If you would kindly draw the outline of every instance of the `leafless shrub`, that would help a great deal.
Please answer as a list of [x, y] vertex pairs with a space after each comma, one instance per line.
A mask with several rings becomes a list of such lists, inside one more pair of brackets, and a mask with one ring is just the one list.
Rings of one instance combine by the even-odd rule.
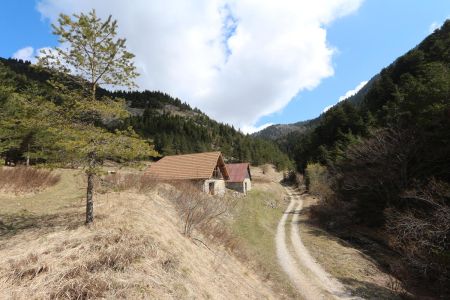
[[450, 263], [448, 258], [448, 254], [450, 250], [450, 208], [448, 205], [450, 197], [450, 188], [447, 184], [432, 179], [428, 184], [406, 192], [402, 194], [402, 198], [410, 204], [406, 209], [391, 208], [387, 209], [385, 213], [387, 221], [386, 228], [390, 236], [389, 242], [391, 246], [401, 252], [404, 256], [408, 264], [414, 268], [424, 278], [436, 280], [442, 284], [447, 286], [450, 281]]
[[360, 196], [363, 194], [367, 197], [390, 200], [398, 197], [399, 192], [405, 189], [414, 175], [412, 166], [417, 163], [418, 141], [416, 140], [413, 132], [403, 130], [385, 129], [377, 132], [370, 138], [350, 146], [345, 155], [345, 159], [334, 165], [333, 174], [339, 178], [340, 189], [345, 192], [345, 196], [351, 196], [354, 194]]
[[316, 221], [320, 224], [326, 227], [327, 229], [336, 231], [345, 230], [346, 227], [352, 224], [355, 209], [355, 205], [349, 202], [341, 201], [335, 197], [328, 198], [323, 198], [319, 200], [318, 204], [310, 207], [309, 212], [311, 219]]
[[8, 167], [0, 168], [0, 189], [8, 192], [25, 193], [34, 192], [54, 185], [60, 181], [60, 175], [53, 174], [53, 172], [48, 170], [41, 169], [37, 169], [30, 167], [19, 166], [17, 167]]
[[387, 288], [394, 292], [396, 294], [400, 296], [406, 296], [407, 292], [404, 288], [402, 282], [393, 276], [389, 274], [388, 278], [387, 285], [386, 283]]
[[202, 226], [202, 227], [210, 225], [212, 221], [224, 214], [229, 210], [232, 204], [231, 200], [227, 198], [215, 197], [207, 195], [200, 191], [199, 187], [192, 183], [188, 182], [178, 182], [176, 185], [176, 190], [171, 197], [183, 221], [183, 234], [190, 236], [194, 228]]
[[146, 192], [153, 189], [157, 185], [157, 180], [153, 177], [149, 175], [143, 174], [127, 174], [115, 173], [107, 175], [103, 179], [103, 184], [118, 191], [131, 190], [136, 190], [140, 192]]
[[237, 238], [233, 235], [227, 227], [223, 224], [219, 222], [213, 222], [209, 224], [201, 224], [200, 229], [201, 232], [208, 237], [211, 241], [221, 245], [230, 251], [235, 253], [239, 250], [239, 242]]
[[301, 189], [304, 189], [304, 176], [300, 174], [293, 170], [282, 173], [284, 174], [283, 175], [283, 183], [288, 184]]

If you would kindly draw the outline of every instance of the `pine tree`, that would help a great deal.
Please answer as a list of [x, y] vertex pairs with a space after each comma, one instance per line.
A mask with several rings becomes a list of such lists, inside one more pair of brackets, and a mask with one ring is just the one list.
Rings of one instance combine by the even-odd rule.
[[103, 84], [124, 86], [127, 87], [135, 87], [134, 79], [139, 75], [136, 70], [132, 60], [134, 55], [126, 50], [126, 39], [116, 38], [118, 25], [116, 20], [113, 20], [111, 15], [104, 21], [97, 17], [95, 10], [93, 10], [87, 14], [74, 14], [73, 19], [69, 16], [61, 13], [58, 20], [58, 25], [53, 24], [53, 33], [59, 36], [59, 42], [64, 45], [68, 45], [68, 48], [62, 48], [58, 47], [51, 50], [42, 50], [43, 56], [39, 58], [39, 64], [44, 67], [56, 69], [64, 75], [69, 74], [73, 76], [63, 76], [64, 79], [74, 80], [88, 92], [93, 100], [95, 100], [97, 87]]
[[[101, 174], [101, 166], [106, 159], [121, 161], [140, 159], [158, 155], [151, 145], [140, 139], [132, 129], [110, 132], [102, 126], [112, 122], [119, 122], [130, 116], [125, 108], [125, 101], [104, 97], [98, 101], [96, 97], [96, 87], [102, 84], [126, 86], [135, 86], [133, 79], [137, 76], [132, 60], [133, 55], [126, 51], [125, 39], [116, 39], [117, 22], [112, 20], [111, 15], [105, 22], [98, 18], [94, 10], [87, 14], [74, 15], [74, 20], [67, 15], [61, 14], [58, 20], [59, 26], [53, 25], [54, 33], [60, 37], [60, 42], [68, 45], [67, 49], [58, 48], [45, 52], [39, 61], [40, 65], [48, 68], [52, 68], [53, 74], [64, 75], [54, 79], [53, 86], [58, 89], [62, 96], [63, 102], [57, 109], [58, 113], [52, 120], [53, 125], [47, 131], [58, 140], [53, 146], [55, 152], [54, 158], [73, 162], [83, 166], [87, 175], [86, 212], [86, 224], [92, 223], [94, 218], [93, 210], [94, 176]], [[63, 84], [67, 78], [74, 79], [90, 93], [89, 99], [75, 90], [70, 90]]]

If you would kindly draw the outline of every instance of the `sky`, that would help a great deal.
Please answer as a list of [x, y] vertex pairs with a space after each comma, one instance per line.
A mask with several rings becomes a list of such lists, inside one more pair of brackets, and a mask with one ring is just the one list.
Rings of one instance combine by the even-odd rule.
[[250, 133], [271, 124], [296, 122], [316, 117], [336, 103], [353, 94], [384, 67], [415, 46], [450, 16], [450, 0], [277, 0], [131, 0], [127, 1], [95, 0], [1, 0], [0, 21], [0, 56], [33, 60], [39, 49], [58, 46], [57, 38], [51, 34], [51, 25], [61, 12], [71, 14], [95, 9], [103, 19], [110, 14], [119, 21], [119, 36], [127, 38], [127, 48], [136, 55], [135, 64], [141, 76], [137, 80], [140, 89], [158, 90], [166, 92], [202, 110], [212, 117]]

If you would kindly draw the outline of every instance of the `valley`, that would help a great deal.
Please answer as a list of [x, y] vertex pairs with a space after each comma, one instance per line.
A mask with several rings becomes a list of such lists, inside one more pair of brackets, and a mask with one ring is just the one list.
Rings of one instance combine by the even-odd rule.
[[[402, 34], [414, 29], [416, 45], [396, 37], [401, 47], [394, 51], [384, 39], [407, 11], [401, 8], [390, 26], [373, 26], [358, 8], [366, 1], [343, 0], [330, 3], [285, 2], [198, 2], [188, 5], [166, 1], [156, 5], [124, 6], [114, 11], [121, 19], [100, 8], [101, 1], [79, 2], [81, 10], [61, 9], [70, 2], [35, 0], [35, 7], [23, 7], [41, 15], [40, 24], [55, 35], [44, 43], [4, 52], [5, 42], [0, 49], [0, 83], [0, 299], [346, 299], [419, 300], [449, 299], [450, 291], [450, 19], [432, 23], [426, 36], [413, 26], [402, 26]], [[330, 44], [326, 33], [341, 26], [348, 29], [332, 31], [352, 46], [341, 53]], [[362, 28], [333, 21], [349, 13], [349, 22], [364, 23], [378, 30], [347, 39]], [[30, 42], [20, 32], [8, 38], [21, 39], [21, 48]], [[178, 22], [191, 23], [176, 32], [168, 30]], [[180, 14], [163, 20], [158, 16], [176, 11]], [[309, 109], [318, 117], [302, 121], [302, 116], [311, 116]], [[348, 91], [348, 83], [358, 81], [358, 85]], [[317, 99], [332, 94], [335, 100]], [[120, 1], [111, 1], [111, 7], [122, 5]], [[169, 2], [175, 6], [162, 9]]]

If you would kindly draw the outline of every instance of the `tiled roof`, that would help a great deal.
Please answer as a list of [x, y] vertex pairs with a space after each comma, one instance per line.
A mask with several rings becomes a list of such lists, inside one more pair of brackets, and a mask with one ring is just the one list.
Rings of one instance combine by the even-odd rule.
[[229, 182], [243, 182], [247, 175], [247, 173], [249, 177], [251, 180], [251, 176], [248, 163], [236, 163], [234, 164], [226, 164], [226, 167], [228, 171], [229, 177]]
[[226, 180], [228, 178], [228, 174], [222, 156], [220, 152], [208, 152], [206, 153], [201, 153], [181, 155], [167, 156], [164, 157], [155, 163], [151, 165], [147, 173], [148, 175], [153, 176], [160, 180], [181, 180], [204, 179], [208, 179], [212, 177], [214, 169], [218, 165]]

